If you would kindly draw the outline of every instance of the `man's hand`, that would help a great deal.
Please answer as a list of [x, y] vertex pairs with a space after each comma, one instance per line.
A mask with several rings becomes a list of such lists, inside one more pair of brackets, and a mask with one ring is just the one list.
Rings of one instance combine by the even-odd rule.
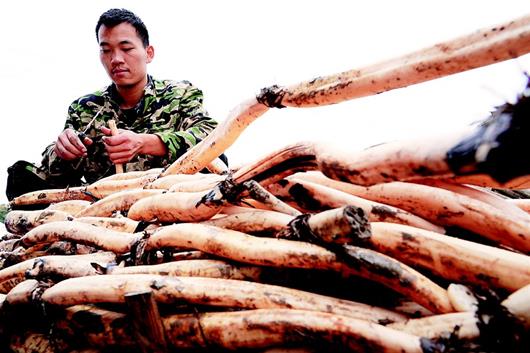
[[114, 164], [127, 163], [137, 155], [140, 154], [145, 154], [159, 156], [164, 156], [167, 152], [166, 147], [160, 138], [154, 134], [139, 134], [129, 130], [118, 129], [118, 135], [112, 136], [110, 128], [105, 127], [101, 127], [101, 130], [106, 136], [102, 139], [110, 159]]
[[72, 129], [66, 129], [59, 135], [55, 144], [54, 150], [57, 156], [62, 159], [67, 160], [72, 160], [87, 156], [87, 150], [85, 145], [90, 146], [93, 142], [90, 138], [84, 137], [83, 141], [79, 138], [77, 132]]
[[105, 127], [101, 127], [101, 131], [106, 135], [103, 139], [109, 158], [114, 164], [127, 163], [138, 154], [142, 152], [143, 142], [142, 135], [129, 130], [118, 129], [119, 134], [112, 136], [109, 128]]

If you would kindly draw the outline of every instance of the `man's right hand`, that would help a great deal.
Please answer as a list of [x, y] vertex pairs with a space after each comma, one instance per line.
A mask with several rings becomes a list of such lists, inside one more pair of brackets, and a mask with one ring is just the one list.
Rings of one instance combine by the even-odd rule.
[[94, 142], [89, 138], [85, 136], [82, 142], [77, 133], [74, 129], [66, 129], [59, 135], [56, 142], [54, 151], [59, 158], [66, 160], [72, 160], [87, 156], [87, 150], [85, 146], [89, 146]]

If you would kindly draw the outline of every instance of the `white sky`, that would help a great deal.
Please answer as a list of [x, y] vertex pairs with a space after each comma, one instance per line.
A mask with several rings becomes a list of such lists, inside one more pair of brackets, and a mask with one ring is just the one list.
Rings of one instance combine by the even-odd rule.
[[[209, 0], [177, 1], [150, 0], [146, 1], [60, 1], [19, 0], [0, 2], [0, 28], [2, 35], [0, 62], [0, 99], [2, 119], [0, 133], [0, 202], [5, 202], [6, 168], [19, 159], [40, 163], [40, 154], [46, 145], [54, 140], [62, 129], [68, 105], [77, 97], [103, 87], [110, 82], [100, 64], [94, 28], [100, 14], [111, 7], [125, 7], [139, 15], [147, 25], [156, 53], [148, 71], [155, 77], [190, 81], [204, 90], [206, 106], [211, 115], [221, 122], [232, 108], [264, 87], [274, 84], [286, 85], [320, 76], [362, 67], [469, 33], [480, 28], [492, 26], [530, 13], [530, 0], [364, 1], [312, 0], [222, 1]], [[227, 152], [232, 165], [244, 164], [285, 145], [303, 140], [338, 141], [346, 147], [358, 149], [380, 142], [456, 129], [486, 116], [492, 107], [514, 98], [525, 84], [522, 70], [530, 71], [530, 55], [517, 59], [418, 85], [327, 107], [271, 110], [251, 125]]]

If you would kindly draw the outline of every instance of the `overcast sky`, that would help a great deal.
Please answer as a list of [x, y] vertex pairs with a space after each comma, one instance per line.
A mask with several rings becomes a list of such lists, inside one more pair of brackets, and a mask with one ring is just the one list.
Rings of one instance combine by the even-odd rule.
[[[364, 1], [311, 0], [299, 1], [278, 0], [256, 1], [203, 0], [185, 1], [40, 1], [19, 0], [0, 2], [0, 27], [3, 39], [0, 60], [0, 97], [2, 122], [0, 141], [0, 203], [5, 201], [6, 168], [19, 159], [40, 163], [40, 153], [62, 130], [68, 105], [78, 97], [103, 87], [110, 83], [100, 63], [94, 28], [100, 14], [111, 7], [125, 7], [139, 15], [147, 25], [155, 51], [155, 59], [147, 69], [155, 77], [190, 81], [204, 90], [206, 106], [211, 115], [221, 122], [232, 108], [264, 87], [274, 84], [286, 85], [320, 76], [362, 67], [529, 14], [529, 0]], [[486, 116], [493, 106], [512, 100], [524, 85], [523, 70], [530, 71], [530, 55], [517, 59], [418, 85], [327, 107], [271, 110], [251, 125], [227, 152], [232, 165], [244, 164], [285, 145], [304, 140], [338, 141], [346, 147], [357, 149], [385, 141], [425, 135], [459, 128]]]

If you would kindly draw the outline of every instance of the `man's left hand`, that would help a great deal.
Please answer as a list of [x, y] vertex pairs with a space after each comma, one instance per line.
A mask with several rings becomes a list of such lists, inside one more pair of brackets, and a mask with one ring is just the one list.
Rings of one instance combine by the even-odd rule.
[[114, 164], [125, 163], [129, 162], [134, 157], [141, 152], [143, 145], [143, 139], [141, 135], [129, 130], [118, 129], [118, 135], [112, 136], [110, 128], [101, 127], [101, 130], [106, 136], [102, 139], [109, 157]]

